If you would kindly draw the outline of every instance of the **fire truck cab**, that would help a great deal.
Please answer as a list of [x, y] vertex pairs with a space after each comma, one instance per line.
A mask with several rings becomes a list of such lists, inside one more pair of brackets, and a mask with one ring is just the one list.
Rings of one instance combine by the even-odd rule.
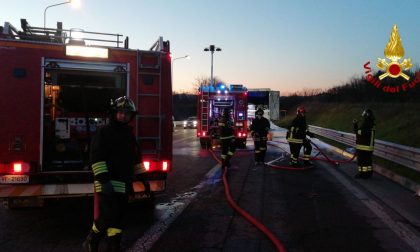
[[[89, 145], [92, 137], [98, 129], [108, 123], [108, 112], [110, 100], [122, 96], [127, 96], [135, 102], [138, 113], [131, 123], [141, 151], [141, 158], [146, 168], [151, 191], [158, 192], [165, 190], [167, 174], [170, 170], [172, 158], [172, 109], [171, 64], [169, 42], [159, 38], [149, 50], [134, 50], [128, 48], [128, 37], [123, 41], [122, 35], [61, 29], [63, 24], [57, 23], [57, 29], [30, 27], [26, 20], [21, 19], [21, 32], [7, 22], [0, 29], [0, 91], [2, 95], [0, 102], [0, 197], [5, 205], [31, 205], [31, 202], [41, 202], [46, 198], [78, 197], [93, 195], [93, 177], [89, 162]], [[144, 196], [146, 185], [136, 181], [133, 186], [138, 197]]]
[[223, 114], [223, 109], [229, 109], [234, 123], [234, 127], [235, 139], [238, 147], [242, 148], [246, 148], [247, 130], [247, 88], [242, 85], [238, 84], [224, 85], [226, 84], [218, 83], [220, 84], [200, 87], [198, 91], [197, 108], [197, 135], [200, 139], [200, 143], [202, 148], [215, 147], [213, 140], [219, 139], [218, 125], [218, 121]]

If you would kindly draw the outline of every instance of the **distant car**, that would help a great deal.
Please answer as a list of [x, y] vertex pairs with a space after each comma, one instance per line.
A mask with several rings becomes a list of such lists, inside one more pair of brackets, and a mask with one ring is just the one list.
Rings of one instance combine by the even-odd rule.
[[189, 117], [188, 119], [183, 122], [183, 125], [184, 129], [189, 128], [197, 128], [197, 117]]

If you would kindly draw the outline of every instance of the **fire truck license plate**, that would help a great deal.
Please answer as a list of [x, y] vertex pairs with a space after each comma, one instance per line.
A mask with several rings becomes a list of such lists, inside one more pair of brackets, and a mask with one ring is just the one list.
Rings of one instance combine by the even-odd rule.
[[0, 184], [17, 184], [28, 183], [29, 181], [29, 176], [25, 175], [7, 175], [3, 176], [0, 176]]

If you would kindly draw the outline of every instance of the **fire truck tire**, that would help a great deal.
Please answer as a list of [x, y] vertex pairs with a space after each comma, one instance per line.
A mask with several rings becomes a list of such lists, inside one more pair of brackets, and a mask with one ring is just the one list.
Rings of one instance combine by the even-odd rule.
[[242, 149], [246, 149], [246, 140], [244, 141], [239, 141], [236, 143], [237, 147], [238, 148]]
[[149, 217], [146, 219], [151, 221], [151, 223], [154, 219], [155, 209], [155, 197], [153, 192], [151, 192], [151, 196], [150, 197], [145, 199], [143, 203], [143, 205], [145, 212], [145, 216]]
[[208, 141], [204, 139], [201, 139], [200, 137], [200, 144], [201, 148], [208, 149], [210, 146], [210, 141]]

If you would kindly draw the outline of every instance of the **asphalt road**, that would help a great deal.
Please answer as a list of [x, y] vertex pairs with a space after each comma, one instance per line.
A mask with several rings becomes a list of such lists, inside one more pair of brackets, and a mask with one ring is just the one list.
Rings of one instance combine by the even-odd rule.
[[[248, 149], [239, 151], [235, 154], [228, 175], [229, 184], [234, 198], [240, 206], [259, 220], [280, 239], [288, 251], [420, 251], [419, 226], [413, 220], [420, 216], [420, 202], [412, 197], [403, 189], [375, 176], [373, 182], [365, 181], [360, 183], [344, 172], [331, 165], [316, 161], [314, 169], [306, 171], [291, 171], [279, 170], [266, 166], [253, 166], [252, 142], [248, 140]], [[128, 251], [275, 251], [271, 242], [253, 226], [231, 209], [225, 198], [219, 167], [208, 151], [202, 150], [195, 136], [195, 130], [178, 128], [174, 131], [174, 154], [172, 170], [168, 176], [167, 191], [156, 198], [156, 210], [152, 212], [140, 202], [131, 204], [126, 219], [126, 227], [123, 239], [123, 248]], [[0, 209], [0, 251], [80, 251], [80, 246], [92, 223], [92, 199], [66, 199], [51, 201], [45, 207], [10, 210]], [[280, 145], [284, 150], [270, 146], [266, 160], [272, 160], [285, 156], [275, 164], [286, 165], [288, 161], [284, 151], [288, 149], [287, 145]], [[383, 191], [379, 194], [373, 194], [369, 187], [364, 184], [390, 188], [392, 194]], [[399, 199], [398, 208], [391, 207], [396, 201], [380, 199], [388, 194]], [[404, 211], [419, 215], [410, 219], [403, 216]], [[277, 132], [276, 138], [284, 140], [283, 132]], [[355, 168], [350, 163], [347, 171]]]
[[[260, 221], [280, 239], [288, 251], [420, 251], [419, 226], [413, 225], [396, 210], [374, 195], [352, 177], [347, 175], [332, 165], [316, 161], [314, 169], [303, 171], [276, 170], [270, 167], [254, 166], [252, 151], [238, 151], [235, 156], [228, 174], [228, 179], [232, 195], [240, 206]], [[199, 191], [197, 196], [162, 235], [151, 251], [275, 251], [273, 244], [253, 226], [231, 209], [225, 199], [223, 183], [210, 183]], [[284, 156], [276, 164], [287, 166], [288, 159], [282, 149], [270, 147], [267, 160], [272, 160]], [[412, 197], [406, 197], [404, 205], [420, 210], [420, 202]], [[376, 175], [370, 182], [388, 187], [389, 181], [384, 181]], [[395, 195], [411, 195], [404, 188], [398, 187], [392, 189]], [[284, 132], [278, 132], [277, 138], [284, 140]], [[351, 163], [345, 168], [355, 170], [355, 164]], [[249, 140], [247, 149], [252, 150], [252, 144]], [[420, 212], [415, 210], [411, 212], [420, 216]], [[283, 150], [288, 150], [288, 146], [283, 144]]]

